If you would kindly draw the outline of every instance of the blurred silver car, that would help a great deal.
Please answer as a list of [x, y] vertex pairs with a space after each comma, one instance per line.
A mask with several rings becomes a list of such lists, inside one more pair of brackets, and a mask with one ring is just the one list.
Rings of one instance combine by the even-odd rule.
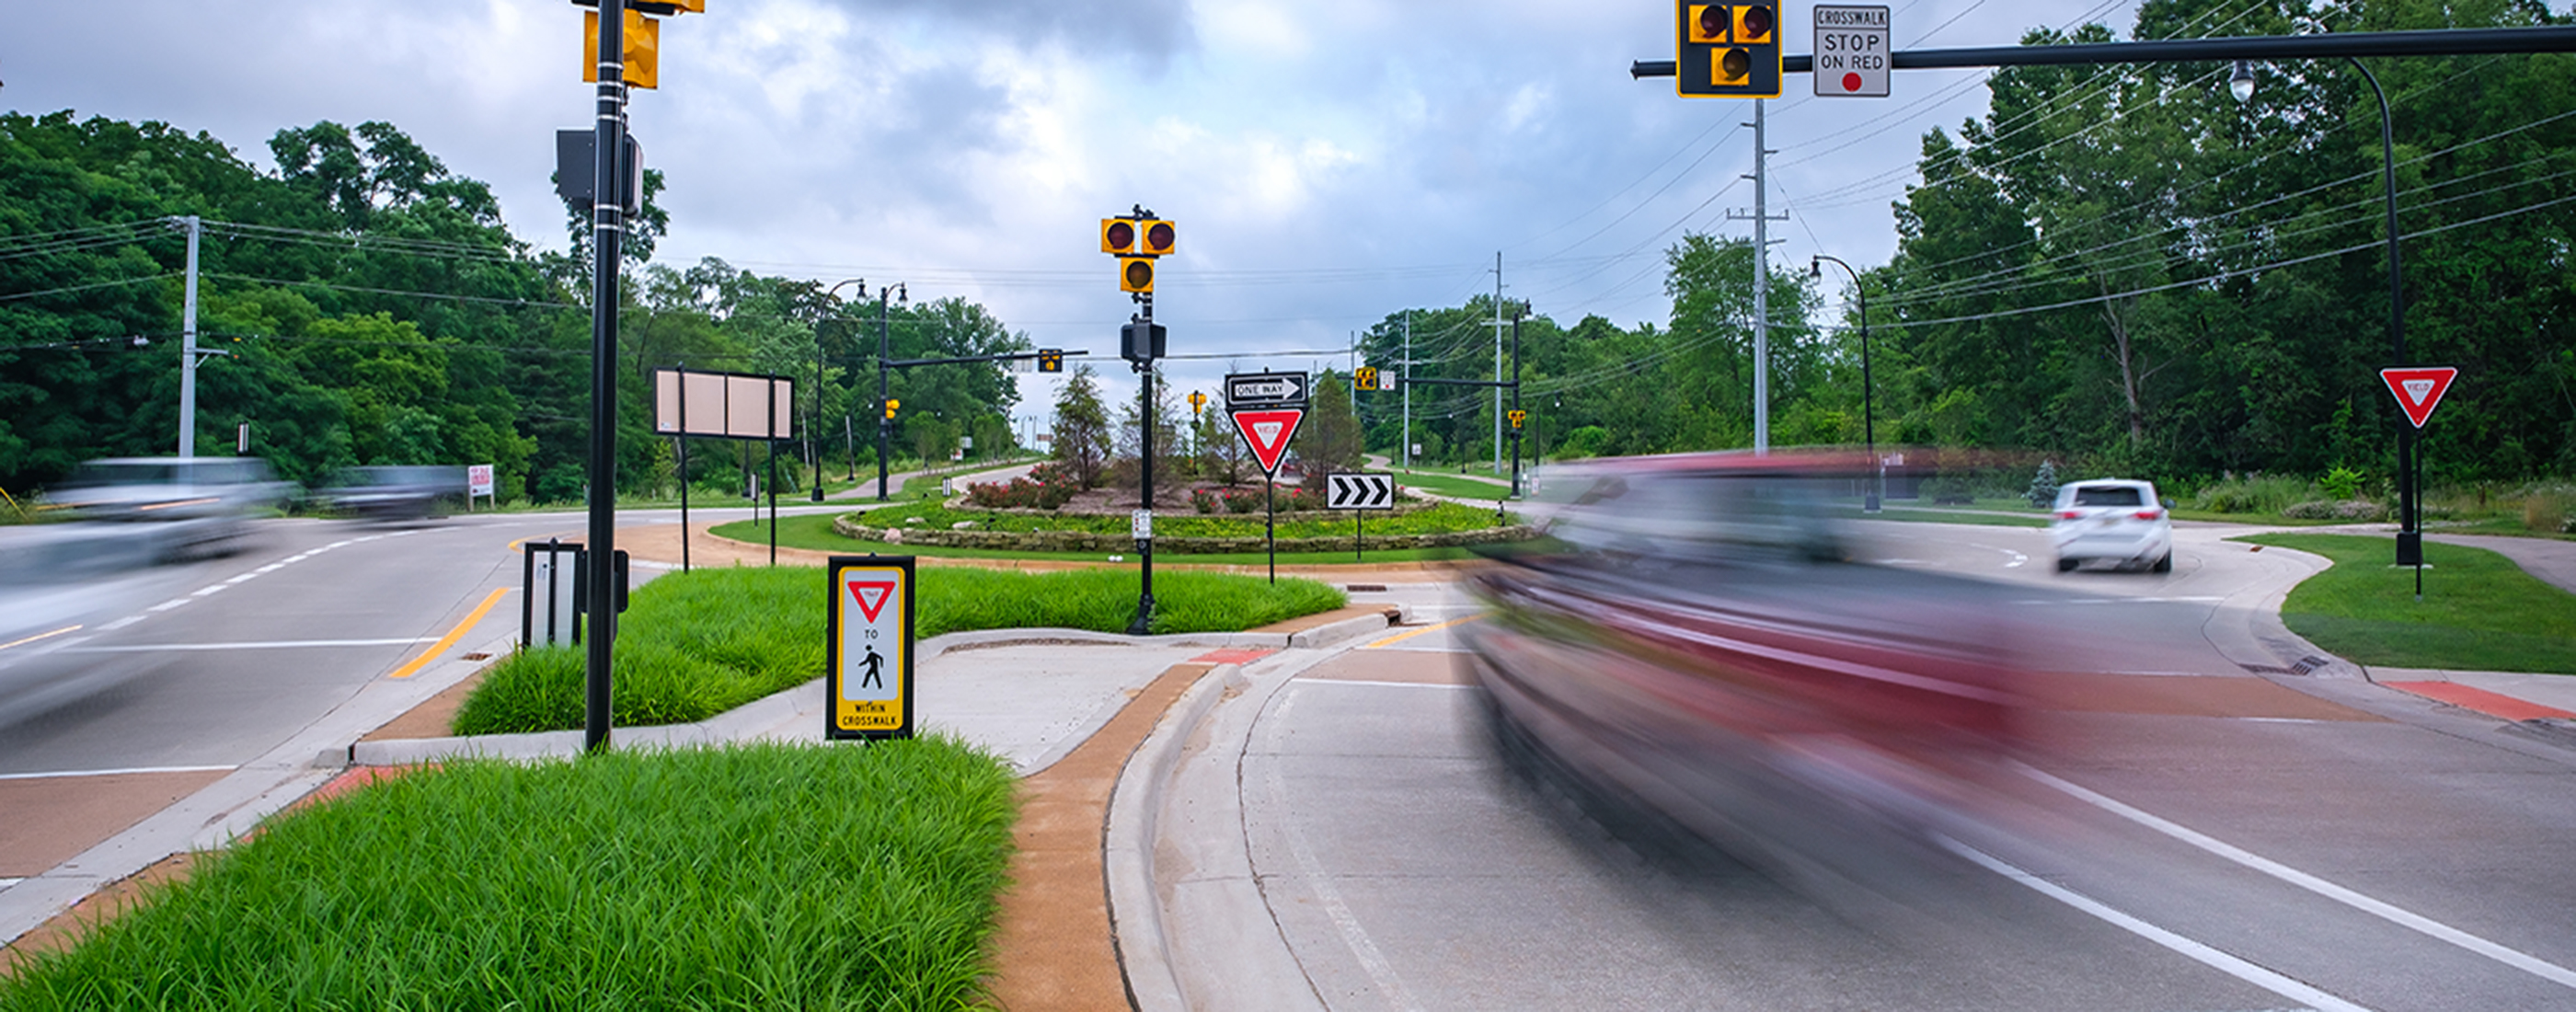
[[115, 458], [87, 461], [47, 494], [50, 503], [71, 510], [78, 519], [104, 521], [173, 521], [212, 518], [239, 518], [280, 506], [294, 493], [295, 486], [277, 479], [265, 461], [255, 457], [199, 458]]
[[245, 457], [206, 457], [198, 458], [113, 458], [87, 461], [47, 494], [50, 504], [68, 511], [74, 519], [126, 532], [115, 538], [154, 561], [183, 558], [200, 552], [226, 550], [249, 532], [249, 521], [254, 515], [277, 508], [298, 492], [294, 484], [277, 480], [264, 459]]
[[2090, 561], [2104, 562], [2123, 569], [2145, 569], [2160, 573], [2171, 572], [2172, 532], [2170, 515], [2150, 481], [2104, 479], [2074, 482], [2059, 487], [2050, 533], [2057, 556], [2057, 571], [2067, 573]]

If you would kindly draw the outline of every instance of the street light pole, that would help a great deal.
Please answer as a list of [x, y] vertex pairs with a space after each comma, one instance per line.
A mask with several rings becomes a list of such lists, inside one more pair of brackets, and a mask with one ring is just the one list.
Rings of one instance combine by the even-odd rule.
[[612, 720], [612, 660], [616, 617], [613, 562], [616, 431], [616, 375], [615, 342], [619, 310], [624, 205], [628, 196], [620, 155], [624, 148], [623, 0], [598, 0], [597, 77], [592, 239], [594, 259], [590, 458], [588, 463], [586, 564], [583, 575], [588, 588], [585, 669], [585, 752], [603, 752], [609, 745]]
[[1811, 277], [1821, 277], [1821, 262], [1828, 261], [1834, 262], [1852, 277], [1859, 309], [1861, 354], [1864, 373], [1864, 418], [1865, 446], [1871, 461], [1871, 481], [1865, 490], [1864, 513], [1880, 513], [1884, 481], [1883, 468], [1874, 449], [1874, 419], [1865, 290], [1855, 270], [1839, 258], [1818, 253], [1811, 262]]
[[[2389, 302], [2389, 328], [2393, 367], [2408, 365], [2403, 319], [2402, 273], [2391, 109], [2379, 81], [2356, 56], [2346, 55], [2345, 59], [2363, 75], [2377, 101], [2381, 122]], [[2411, 425], [2398, 425], [2398, 459], [2401, 526], [2396, 539], [2395, 565], [2417, 567], [2420, 592], [2421, 543], [2418, 478], [2415, 462], [2415, 431]], [[2250, 64], [2239, 59], [2232, 69], [2230, 91], [2239, 102], [2249, 101], [2255, 89]]]
[[879, 467], [878, 502], [888, 501], [888, 489], [891, 418], [885, 408], [889, 395], [890, 325], [888, 321], [888, 291], [904, 291], [908, 302], [908, 290], [901, 282], [891, 286], [881, 286], [879, 290], [879, 315], [880, 345], [878, 357], [879, 384], [877, 457]]
[[[817, 366], [812, 415], [807, 424], [812, 491], [810, 501], [819, 503], [824, 501], [823, 484], [819, 445], [815, 432], [815, 426], [823, 415], [823, 395], [826, 365], [822, 331], [819, 319], [816, 337], [817, 351]], [[835, 283], [826, 290], [825, 299], [826, 304], [836, 304], [836, 292], [845, 286], [857, 284], [864, 298], [864, 279], [849, 279]], [[845, 416], [845, 435], [848, 422]]]

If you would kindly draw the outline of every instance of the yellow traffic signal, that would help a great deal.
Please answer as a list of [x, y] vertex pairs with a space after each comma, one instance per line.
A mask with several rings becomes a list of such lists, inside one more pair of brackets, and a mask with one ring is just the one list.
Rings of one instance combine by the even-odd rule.
[[1037, 368], [1040, 373], [1062, 373], [1064, 353], [1060, 350], [1052, 349], [1045, 349], [1037, 353]]
[[[629, 88], [656, 89], [658, 77], [658, 22], [628, 8], [624, 11], [621, 41], [622, 79]], [[584, 82], [596, 82], [599, 44], [599, 28], [597, 11], [585, 12], [582, 61]], [[697, 0], [699, 10], [703, 8], [703, 0]]]
[[1100, 220], [1101, 252], [1125, 256], [1135, 250], [1137, 238], [1136, 222], [1128, 219], [1111, 218]]
[[889, 420], [894, 419], [900, 406], [900, 400], [889, 398], [884, 403], [884, 417]]
[[1354, 390], [1360, 392], [1376, 389], [1378, 374], [1377, 368], [1364, 366], [1354, 369]]
[[1122, 291], [1133, 293], [1153, 293], [1155, 280], [1155, 262], [1151, 257], [1131, 256], [1121, 256], [1120, 281]]
[[1772, 6], [1758, 4], [1732, 6], [1732, 41], [1742, 45], [1755, 46], [1775, 44], [1776, 16]]
[[1176, 230], [1174, 224], [1167, 220], [1147, 220], [1139, 223], [1143, 246], [1138, 252], [1152, 256], [1166, 255], [1174, 252], [1176, 243]]
[[1776, 3], [1708, 4], [1676, 0], [1676, 93], [1684, 97], [1779, 97], [1782, 93], [1783, 67]]
[[1515, 430], [1521, 429], [1527, 417], [1528, 411], [1521, 409], [1514, 409], [1507, 412], [1507, 416], [1511, 427]]
[[1696, 44], [1722, 43], [1729, 41], [1732, 28], [1730, 8], [1725, 5], [1692, 4], [1687, 6], [1683, 28], [1688, 42]]
[[1188, 401], [1191, 405], [1194, 417], [1201, 414], [1203, 407], [1208, 401], [1208, 397], [1202, 392], [1193, 391], [1188, 397]]

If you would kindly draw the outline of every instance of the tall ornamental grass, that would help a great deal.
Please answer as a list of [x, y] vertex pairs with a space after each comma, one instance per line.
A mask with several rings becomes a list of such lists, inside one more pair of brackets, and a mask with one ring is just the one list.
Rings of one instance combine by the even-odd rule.
[[168, 1010], [449, 1009], [955, 1009], [975, 1003], [1011, 843], [1012, 778], [998, 761], [948, 739], [834, 747], [768, 745], [604, 755], [530, 765], [473, 761], [412, 773], [280, 818], [62, 953], [37, 957], [0, 983], [0, 1012], [70, 1009]]

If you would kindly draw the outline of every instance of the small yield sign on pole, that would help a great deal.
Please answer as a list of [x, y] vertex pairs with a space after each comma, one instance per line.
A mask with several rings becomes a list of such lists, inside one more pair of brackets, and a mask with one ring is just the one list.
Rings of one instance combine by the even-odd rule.
[[914, 557], [907, 556], [833, 556], [829, 561], [830, 608], [827, 613], [827, 739], [911, 738], [913, 734]]
[[[2455, 367], [2398, 367], [2381, 370], [2381, 376], [2413, 427], [2421, 430], [2459, 372]], [[2420, 475], [2424, 464], [2420, 451], [2413, 462], [2413, 473], [2402, 478], [2414, 485], [2409, 501], [2421, 503]], [[2420, 552], [2415, 559], [2415, 598], [2419, 602], [2423, 599], [2422, 566]], [[2401, 535], [2415, 529], [2414, 517], [2401, 517]]]

